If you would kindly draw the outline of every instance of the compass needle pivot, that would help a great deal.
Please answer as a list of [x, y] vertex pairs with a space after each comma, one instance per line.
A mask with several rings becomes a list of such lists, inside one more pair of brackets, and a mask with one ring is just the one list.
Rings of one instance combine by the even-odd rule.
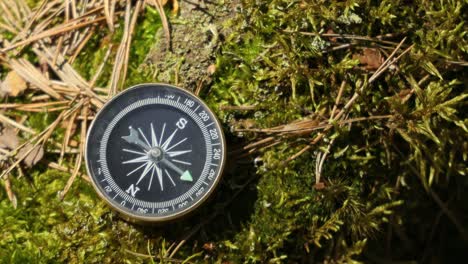
[[154, 222], [167, 222], [183, 216], [194, 210], [204, 202], [213, 192], [220, 180], [225, 161], [225, 143], [222, 129], [214, 114], [201, 99], [181, 88], [164, 84], [141, 84], [125, 90], [106, 103], [97, 114], [87, 134], [85, 154], [86, 166], [94, 187], [103, 199], [113, 208], [130, 219], [137, 221]]

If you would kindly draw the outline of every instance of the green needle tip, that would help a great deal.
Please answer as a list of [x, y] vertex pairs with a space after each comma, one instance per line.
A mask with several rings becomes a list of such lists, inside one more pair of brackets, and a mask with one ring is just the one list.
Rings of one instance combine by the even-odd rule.
[[184, 181], [187, 181], [192, 182], [193, 180], [193, 179], [189, 171], [188, 170], [186, 171], [181, 175], [180, 179]]

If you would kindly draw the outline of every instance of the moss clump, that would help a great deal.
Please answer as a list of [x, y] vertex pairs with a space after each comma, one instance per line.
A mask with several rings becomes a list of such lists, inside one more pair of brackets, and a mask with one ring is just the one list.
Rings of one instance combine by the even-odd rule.
[[[114, 263], [117, 258], [123, 262], [131, 262], [138, 259], [126, 251], [138, 251], [140, 247], [145, 248], [144, 240], [141, 233], [136, 232], [134, 228], [110, 214], [106, 205], [98, 199], [91, 186], [81, 180], [77, 180], [70, 191], [67, 199], [63, 202], [58, 199], [58, 192], [62, 190], [69, 175], [65, 173], [50, 170], [44, 173], [35, 173], [32, 177], [32, 183], [22, 179], [13, 181], [14, 190], [18, 195], [19, 204], [16, 209], [12, 208], [4, 192], [0, 193], [0, 225], [2, 230], [2, 238], [0, 244], [0, 254], [2, 263], [81, 263], [85, 262], [94, 263]], [[125, 234], [125, 239], [121, 239], [114, 234]]]
[[[265, 163], [257, 172], [262, 177], [257, 186], [259, 196], [251, 219], [230, 243], [229, 257], [241, 262], [351, 262], [355, 260], [375, 261], [390, 255], [394, 260], [442, 258], [463, 254], [455, 245], [464, 243], [466, 221], [461, 212], [466, 212], [463, 195], [454, 195], [468, 185], [466, 161], [468, 153], [466, 143], [466, 114], [461, 110], [466, 104], [466, 76], [462, 75], [467, 42], [463, 10], [466, 6], [459, 2], [437, 2], [417, 1], [411, 4], [401, 1], [348, 1], [344, 2], [304, 1], [279, 1], [243, 1], [239, 8], [239, 15], [230, 26], [235, 25], [234, 33], [229, 36], [217, 59], [217, 78], [209, 96], [211, 105], [255, 106], [253, 111], [220, 111], [219, 115], [231, 124], [232, 128], [268, 128], [300, 119], [325, 120], [329, 118], [341, 84], [345, 83], [339, 110], [374, 72], [363, 63], [377, 58], [362, 57], [362, 50], [373, 49], [388, 57], [402, 37], [407, 37], [404, 47], [415, 45], [407, 56], [359, 94], [359, 98], [348, 113], [348, 118], [391, 115], [389, 120], [360, 122], [349, 126], [337, 126], [327, 133], [308, 151], [285, 166], [284, 162], [317, 137], [317, 132], [275, 137], [281, 143], [257, 153]], [[325, 161], [322, 177], [324, 188], [314, 189], [316, 161], [332, 140], [330, 157]], [[453, 220], [421, 216], [434, 211], [460, 211]], [[455, 246], [437, 246], [428, 241], [453, 234], [455, 239], [444, 242]], [[263, 135], [241, 132], [242, 136], [255, 140], [263, 139]], [[443, 223], [451, 227], [434, 233]], [[449, 210], [440, 202], [451, 200]], [[319, 36], [324, 33], [341, 35]], [[372, 39], [366, 36], [385, 36]]]

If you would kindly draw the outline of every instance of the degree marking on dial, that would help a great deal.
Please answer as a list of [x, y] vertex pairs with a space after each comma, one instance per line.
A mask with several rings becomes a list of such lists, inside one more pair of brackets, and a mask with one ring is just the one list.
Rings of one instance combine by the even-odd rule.
[[214, 124], [214, 122], [209, 123], [211, 124], [206, 125], [206, 127], [208, 127]]

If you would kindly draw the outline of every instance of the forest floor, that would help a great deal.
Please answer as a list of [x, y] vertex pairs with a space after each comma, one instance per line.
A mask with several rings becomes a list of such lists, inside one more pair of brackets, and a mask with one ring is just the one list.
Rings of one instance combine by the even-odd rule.
[[[468, 166], [468, 126], [467, 103], [468, 31], [467, 27], [468, 5], [467, 1], [291, 1], [189, 0], [171, 1], [57, 0], [49, 1], [1, 0], [0, 6], [0, 121], [0, 263], [373, 263], [436, 263], [459, 262], [467, 256], [468, 242]], [[228, 143], [228, 163], [220, 186], [210, 201], [189, 218], [163, 226], [142, 226], [125, 221], [95, 194], [85, 168], [84, 149], [87, 130], [99, 109], [117, 93], [133, 85], [148, 82], [168, 83], [190, 90], [207, 102], [222, 124]]]

